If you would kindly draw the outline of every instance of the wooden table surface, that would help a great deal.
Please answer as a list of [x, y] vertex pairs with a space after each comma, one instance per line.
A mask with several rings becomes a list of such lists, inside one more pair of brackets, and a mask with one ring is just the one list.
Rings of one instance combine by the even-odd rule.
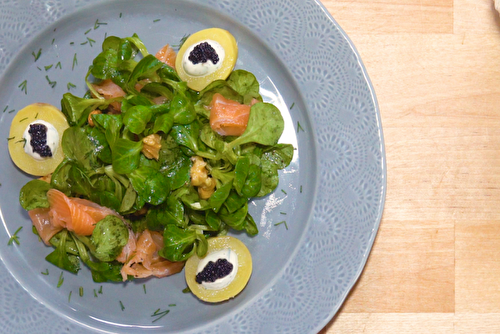
[[387, 167], [387, 195], [380, 229], [364, 272], [339, 312], [320, 334], [375, 333], [423, 333], [427, 334], [456, 333], [499, 334], [500, 329], [500, 19], [490, 0], [321, 0], [352, 40], [359, 52], [374, 86], [380, 108], [386, 147]]

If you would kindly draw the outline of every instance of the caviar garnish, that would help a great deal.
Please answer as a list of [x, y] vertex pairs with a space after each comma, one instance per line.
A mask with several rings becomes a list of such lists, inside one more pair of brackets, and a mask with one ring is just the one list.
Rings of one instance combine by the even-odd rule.
[[37, 124], [31, 124], [28, 132], [31, 137], [30, 144], [32, 147], [34, 152], [38, 153], [42, 157], [52, 157], [52, 153], [50, 148], [47, 144], [47, 127], [43, 124], [35, 123]]
[[193, 64], [204, 63], [205, 63], [209, 60], [211, 60], [213, 64], [218, 64], [216, 63], [220, 60], [219, 59], [218, 55], [213, 47], [207, 42], [203, 42], [195, 46], [193, 50], [191, 52], [188, 58]]
[[213, 261], [209, 261], [205, 267], [201, 272], [196, 275], [196, 281], [199, 285], [203, 282], [214, 282], [218, 279], [226, 276], [232, 272], [233, 268], [233, 264], [226, 259], [219, 259], [214, 263]]

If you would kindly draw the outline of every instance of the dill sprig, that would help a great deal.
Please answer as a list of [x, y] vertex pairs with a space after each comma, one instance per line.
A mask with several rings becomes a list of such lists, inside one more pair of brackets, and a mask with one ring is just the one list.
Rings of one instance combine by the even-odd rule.
[[143, 285], [144, 294], [148, 293], [146, 291], [146, 286], [147, 285], [143, 284]]
[[22, 119], [18, 122], [22, 122], [28, 119], [28, 117], [26, 117]]
[[82, 297], [83, 297], [84, 293], [84, 290], [82, 286], [80, 286], [79, 289], [79, 296]]
[[304, 133], [305, 131], [302, 127], [300, 123], [300, 122], [297, 121], [297, 133], [299, 133], [301, 129]]
[[183, 293], [190, 293], [191, 291], [189, 287], [187, 287], [183, 289], [182, 292]]
[[68, 302], [70, 302], [72, 293], [72, 291], [70, 291], [69, 294], [68, 298]]
[[161, 19], [156, 19], [152, 21], [154, 22], [153, 23], [159, 22]]
[[62, 274], [60, 274], [57, 286], [57, 288], [60, 288], [62, 285], [64, 281], [63, 272], [60, 273]]
[[286, 221], [280, 221], [282, 222], [275, 223], [274, 226], [277, 226], [283, 224], [285, 225], [286, 230], [288, 230], [288, 227]]
[[42, 51], [41, 47], [35, 55], [35, 53], [33, 50], [32, 54], [34, 57], [34, 61], [36, 62], [39, 58], [41, 55]]
[[102, 289], [104, 287], [100, 286], [100, 289], [98, 291], [99, 294], [103, 294]]
[[72, 88], [76, 88], [76, 85], [72, 84], [74, 83], [68, 82], [67, 87], [68, 91]]
[[287, 192], [283, 189], [281, 189], [282, 192], [286, 195], [287, 195]]
[[20, 90], [25, 92], [26, 95], [27, 93], [27, 80], [24, 80], [18, 87], [22, 89]]
[[123, 301], [119, 301], [120, 306], [122, 311], [124, 311], [125, 308], [122, 302]]
[[47, 268], [45, 272], [41, 272], [41, 274], [45, 275], [49, 275], [49, 272]]
[[293, 102], [289, 109], [292, 110], [295, 104], [295, 102]]
[[60, 61], [56, 64], [55, 68], [63, 69], [62, 68], [62, 66]]
[[46, 79], [51, 87], [54, 88], [56, 86], [57, 82], [55, 81], [51, 81], [49, 77], [48, 76], [47, 74], [46, 77], [45, 75]]
[[91, 44], [96, 42], [96, 41], [88, 37], [87, 38], [87, 39], [91, 47], [93, 46], [93, 44]]
[[72, 70], [74, 69], [75, 65], [78, 65], [77, 57], [77, 53], [75, 53], [74, 56], [73, 61]]
[[[107, 23], [105, 22], [99, 22], [99, 21], [97, 18], [96, 21], [94, 25], [94, 30], [98, 28], [102, 25], [107, 25]], [[121, 13], [120, 14], [121, 16]]]
[[94, 297], [97, 298], [98, 297], [97, 293], [95, 289], [93, 289], [94, 293]]
[[161, 311], [159, 307], [151, 316], [152, 317], [158, 317], [152, 321], [153, 323], [159, 320], [170, 312], [170, 310]]
[[191, 34], [187, 34], [183, 36], [180, 40], [178, 45], [172, 45], [172, 47], [177, 48], [179, 50], [188, 38], [190, 35]]
[[53, 67], [53, 64], [45, 66], [44, 67], [45, 71], [47, 71]]
[[15, 139], [15, 136], [11, 137], [8, 137], [7, 140], [8, 141]]
[[88, 29], [84, 34], [87, 35], [91, 30], [92, 32], [92, 29]]
[[23, 147], [24, 149], [27, 141], [24, 137], [23, 139], [17, 141], [14, 143], [18, 143], [22, 142], [23, 143]]
[[19, 227], [9, 239], [8, 244], [9, 246], [13, 244], [14, 242], [18, 245], [20, 245], [20, 244], [17, 233], [23, 228], [21, 227], [23, 226]]

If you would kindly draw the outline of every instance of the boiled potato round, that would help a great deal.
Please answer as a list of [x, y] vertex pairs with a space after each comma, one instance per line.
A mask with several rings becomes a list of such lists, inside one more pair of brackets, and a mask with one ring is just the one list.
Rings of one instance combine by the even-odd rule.
[[[175, 67], [178, 74], [182, 81], [186, 81], [189, 88], [198, 91], [200, 91], [213, 81], [221, 79], [225, 80], [230, 74], [235, 66], [238, 55], [238, 50], [237, 43], [233, 35], [232, 35], [226, 30], [218, 28], [211, 28], [199, 31], [189, 36], [183, 44], [177, 55]], [[224, 48], [225, 56], [221, 67], [217, 70], [204, 76], [190, 76], [184, 69], [182, 63], [185, 52], [193, 45], [200, 43], [205, 40], [212, 40], [217, 42]]]
[[[52, 173], [64, 158], [61, 142], [64, 130], [69, 127], [66, 118], [62, 112], [52, 105], [44, 103], [34, 103], [24, 108], [18, 112], [12, 121], [10, 129], [9, 139], [8, 143], [9, 151], [12, 160], [18, 168], [29, 174], [36, 176], [44, 176]], [[59, 136], [59, 143], [55, 153], [52, 157], [41, 160], [35, 159], [26, 153], [23, 146], [30, 144], [23, 141], [23, 134], [28, 125], [37, 120], [42, 120], [51, 124], [57, 129]]]
[[206, 289], [200, 284], [196, 282], [197, 267], [201, 259], [198, 256], [194, 255], [187, 260], [185, 267], [185, 276], [187, 284], [193, 294], [203, 301], [214, 303], [224, 301], [234, 297], [243, 290], [250, 278], [252, 271], [252, 259], [249, 251], [245, 244], [236, 238], [229, 236], [221, 236], [208, 239], [208, 248], [207, 255], [213, 252], [229, 248], [237, 254], [238, 260], [238, 269], [235, 279], [227, 286], [219, 290], [212, 290]]

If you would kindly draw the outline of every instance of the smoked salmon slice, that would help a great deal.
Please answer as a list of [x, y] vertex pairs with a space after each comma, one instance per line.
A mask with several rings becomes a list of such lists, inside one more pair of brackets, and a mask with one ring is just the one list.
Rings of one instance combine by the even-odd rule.
[[160, 232], [150, 231], [146, 229], [140, 235], [136, 242], [136, 249], [133, 255], [123, 266], [121, 272], [123, 280], [127, 280], [128, 275], [134, 276], [136, 278], [143, 278], [153, 276], [161, 278], [180, 272], [184, 266], [184, 262], [171, 262], [159, 256], [158, 252], [163, 246], [163, 237]]
[[[116, 84], [110, 79], [106, 79], [98, 84], [93, 84], [94, 89], [106, 99], [109, 99], [126, 96], [126, 94], [121, 87]], [[116, 101], [110, 104], [115, 110], [120, 111], [121, 109], [121, 102]]]
[[70, 231], [72, 231], [79, 235], [91, 235], [97, 222], [109, 215], [118, 215], [112, 210], [87, 200], [76, 198], [70, 198], [58, 190], [54, 189], [50, 189], [47, 193], [47, 197], [50, 206], [49, 217], [51, 224], [55, 227], [67, 228]]
[[177, 56], [173, 48], [168, 44], [167, 44], [159, 50], [156, 54], [155, 57], [159, 60], [173, 68], [175, 68], [176, 56]]
[[29, 211], [28, 212], [33, 224], [35, 227], [40, 237], [47, 246], [50, 246], [50, 239], [64, 228], [60, 226], [55, 226], [51, 224], [49, 213], [50, 208], [37, 208]]
[[214, 93], [211, 103], [209, 107], [210, 111], [210, 125], [212, 129], [221, 135], [226, 136], [240, 136], [245, 132], [249, 118], [251, 106], [239, 103], [239, 102], [227, 99], [219, 93]]

